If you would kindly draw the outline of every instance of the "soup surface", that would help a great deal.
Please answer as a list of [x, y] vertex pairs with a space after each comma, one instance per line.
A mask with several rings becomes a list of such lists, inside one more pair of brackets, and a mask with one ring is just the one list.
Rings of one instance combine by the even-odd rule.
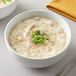
[[[35, 17], [31, 18], [23, 20], [17, 24], [11, 29], [8, 40], [11, 47], [18, 53], [24, 56], [24, 57], [37, 58], [45, 58], [50, 57], [58, 53], [63, 50], [67, 42], [67, 37], [65, 32], [63, 28], [64, 27], [62, 27], [56, 22], [48, 18], [42, 17]], [[50, 39], [46, 40], [48, 39], [43, 39], [45, 40], [39, 43], [32, 42], [32, 31], [33, 31], [35, 30], [39, 30], [40, 32], [44, 31], [48, 37]]]

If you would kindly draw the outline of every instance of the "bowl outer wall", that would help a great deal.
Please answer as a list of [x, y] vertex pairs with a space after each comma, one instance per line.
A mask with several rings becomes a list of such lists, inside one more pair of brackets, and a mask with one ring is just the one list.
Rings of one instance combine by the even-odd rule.
[[[47, 67], [56, 63], [65, 55], [68, 49], [70, 42], [71, 37], [71, 33], [70, 29], [68, 25], [64, 20], [64, 19], [60, 17], [61, 16], [52, 12], [39, 10], [36, 10], [32, 11], [34, 10], [26, 12], [25, 12], [18, 15], [13, 18], [8, 24], [5, 30], [5, 40], [8, 50], [13, 54], [16, 59], [24, 65], [29, 67], [36, 68], [40, 68]], [[56, 21], [64, 28], [66, 33], [68, 37], [67, 38], [67, 44], [65, 48], [58, 54], [54, 56], [47, 58], [39, 59], [35, 59], [24, 57], [14, 51], [13, 50], [9, 45], [8, 42], [8, 36], [10, 31], [13, 26], [22, 20], [26, 18], [34, 17], [35, 16], [42, 16], [46, 17], [51, 18]]]

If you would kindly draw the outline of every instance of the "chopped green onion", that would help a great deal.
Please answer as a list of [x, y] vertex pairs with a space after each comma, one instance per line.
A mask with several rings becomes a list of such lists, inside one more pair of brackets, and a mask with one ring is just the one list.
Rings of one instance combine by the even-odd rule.
[[10, 2], [12, 0], [5, 0]]
[[1, 0], [5, 3], [3, 4], [6, 4], [6, 1], [10, 2], [12, 0]]
[[36, 30], [32, 32], [36, 35], [39, 35], [40, 33], [40, 31], [38, 30]]
[[44, 33], [44, 31], [41, 32], [41, 34], [39, 30], [34, 30], [36, 31], [32, 31], [32, 39], [33, 37], [32, 42], [39, 43], [43, 41], [44, 41], [44, 39], [48, 40], [49, 39]]
[[44, 35], [43, 37], [47, 40], [50, 39], [48, 37]]
[[41, 35], [43, 36], [44, 35], [44, 31], [40, 33], [42, 34]]
[[6, 1], [5, 0], [1, 0], [5, 3], [3, 4], [6, 4]]
[[32, 34], [32, 38], [34, 38], [35, 37], [33, 33]]
[[44, 37], [42, 36], [39, 38], [44, 39]]
[[12, 0], [7, 0], [10, 1]]
[[39, 36], [37, 34], [32, 40], [33, 43]]
[[35, 41], [37, 43], [39, 43], [43, 41], [43, 39], [40, 39]]

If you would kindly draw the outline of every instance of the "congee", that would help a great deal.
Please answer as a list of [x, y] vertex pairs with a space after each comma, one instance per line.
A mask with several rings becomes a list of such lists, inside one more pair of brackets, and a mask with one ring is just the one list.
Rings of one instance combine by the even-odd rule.
[[64, 49], [67, 42], [67, 37], [65, 31], [61, 25], [60, 25], [56, 22], [51, 19], [44, 17], [32, 17], [34, 18], [25, 19], [18, 23], [11, 29], [8, 40], [10, 45], [14, 51], [15, 51], [25, 57], [36, 58], [45, 58], [50, 57], [57, 54]]

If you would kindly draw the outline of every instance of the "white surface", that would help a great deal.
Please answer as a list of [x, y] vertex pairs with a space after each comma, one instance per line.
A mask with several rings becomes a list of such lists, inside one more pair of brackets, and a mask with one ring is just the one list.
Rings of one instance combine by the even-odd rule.
[[[70, 47], [68, 52], [66, 56], [59, 62], [55, 65], [54, 65], [51, 67], [43, 69], [32, 69], [25, 67], [24, 67], [20, 64], [11, 56], [6, 47], [4, 40], [4, 30], [6, 26], [6, 25], [10, 19], [14, 17], [16, 15], [24, 11], [29, 10], [38, 9], [49, 10], [44, 6], [50, 1], [48, 0], [17, 0], [19, 1], [19, 5], [15, 11], [8, 17], [4, 19], [0, 20], [0, 76], [55, 76], [55, 74], [67, 64], [71, 59], [72, 58], [76, 55], [76, 35], [75, 37], [76, 33], [76, 22], [73, 21], [65, 17], [63, 17], [67, 22], [69, 25], [71, 29], [72, 34], [72, 38]], [[67, 76], [76, 76], [76, 66], [73, 66], [75, 67], [71, 70]]]

